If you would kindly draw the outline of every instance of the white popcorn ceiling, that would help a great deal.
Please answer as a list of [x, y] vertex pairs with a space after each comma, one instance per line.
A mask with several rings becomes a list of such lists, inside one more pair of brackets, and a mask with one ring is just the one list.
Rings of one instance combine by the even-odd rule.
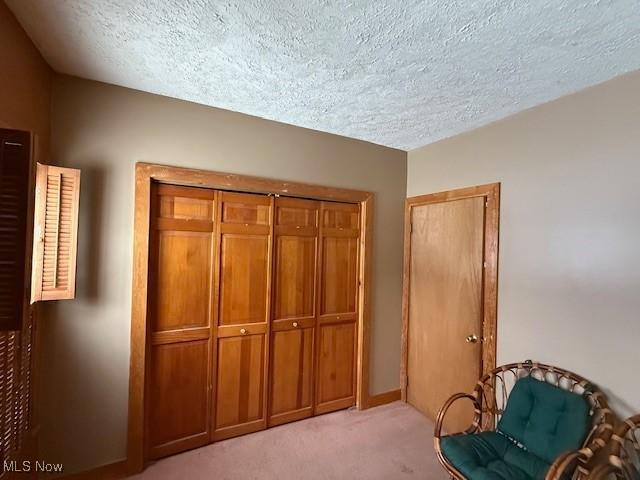
[[640, 68], [640, 0], [361, 0], [341, 1], [319, 0], [10, 0], [6, 1], [55, 71], [196, 102], [407, 150], [483, 125], [524, 109]]

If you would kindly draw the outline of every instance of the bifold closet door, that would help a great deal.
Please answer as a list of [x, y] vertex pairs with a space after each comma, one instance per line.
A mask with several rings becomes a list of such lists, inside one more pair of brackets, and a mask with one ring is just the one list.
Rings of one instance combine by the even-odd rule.
[[355, 404], [356, 354], [358, 301], [358, 265], [360, 226], [360, 211], [358, 205], [327, 202], [321, 202], [320, 261], [319, 276], [320, 280], [319, 313], [317, 332], [316, 409], [316, 414], [347, 408]]
[[313, 414], [313, 388], [314, 352], [316, 317], [316, 273], [317, 265], [319, 202], [308, 200], [280, 197], [275, 199], [275, 227], [272, 316], [270, 390], [270, 402], [269, 425], [275, 425], [308, 417]]
[[217, 344], [217, 374], [215, 382], [215, 414], [213, 439], [218, 440], [266, 428], [266, 419], [269, 323], [272, 218], [273, 212], [273, 198], [261, 195], [219, 192], [219, 233], [219, 250], [215, 275], [219, 280], [216, 330]]
[[146, 396], [146, 458], [157, 458], [209, 443], [211, 402], [210, 387], [212, 356], [211, 327], [212, 323], [212, 291], [214, 238], [215, 192], [211, 190], [153, 184], [152, 197], [149, 272], [149, 324], [150, 334]]

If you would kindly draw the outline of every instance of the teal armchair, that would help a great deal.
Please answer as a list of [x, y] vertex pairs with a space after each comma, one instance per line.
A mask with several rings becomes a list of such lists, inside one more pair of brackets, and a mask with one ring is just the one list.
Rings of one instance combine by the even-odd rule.
[[[559, 368], [529, 361], [522, 363], [505, 365], [490, 372], [480, 380], [471, 394], [456, 394], [445, 403], [437, 417], [434, 438], [435, 449], [440, 462], [452, 478], [475, 480], [546, 480], [586, 478], [590, 470], [589, 461], [611, 436], [612, 416], [603, 393], [582, 377]], [[443, 422], [451, 405], [462, 400], [471, 402], [474, 408], [474, 422], [465, 432], [443, 435]]]

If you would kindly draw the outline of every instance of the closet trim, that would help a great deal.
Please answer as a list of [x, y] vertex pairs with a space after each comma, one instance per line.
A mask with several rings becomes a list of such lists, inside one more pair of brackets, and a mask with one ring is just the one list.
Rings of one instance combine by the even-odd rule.
[[371, 192], [276, 180], [266, 178], [138, 162], [135, 167], [135, 200], [131, 329], [127, 469], [129, 474], [140, 472], [144, 467], [145, 363], [148, 355], [147, 330], [147, 314], [151, 189], [152, 181], [176, 185], [210, 188], [251, 193], [275, 194], [319, 200], [355, 203], [360, 205], [362, 226], [360, 234], [359, 279], [357, 333], [356, 390], [356, 405], [358, 409], [366, 409], [369, 405], [369, 355], [371, 310], [370, 301], [370, 291], [372, 278], [371, 257], [372, 253], [374, 196]]

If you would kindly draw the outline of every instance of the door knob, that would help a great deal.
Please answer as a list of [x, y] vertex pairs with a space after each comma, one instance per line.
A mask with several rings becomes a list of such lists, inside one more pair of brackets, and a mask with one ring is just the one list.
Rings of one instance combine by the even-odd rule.
[[294, 327], [298, 327], [298, 323], [297, 322], [293, 322], [292, 326]]
[[479, 339], [476, 334], [474, 334], [467, 336], [465, 340], [467, 343], [471, 343], [473, 344], [478, 343]]
[[248, 333], [246, 329], [245, 328], [241, 328], [240, 331], [240, 332], [242, 335], [246, 335]]

